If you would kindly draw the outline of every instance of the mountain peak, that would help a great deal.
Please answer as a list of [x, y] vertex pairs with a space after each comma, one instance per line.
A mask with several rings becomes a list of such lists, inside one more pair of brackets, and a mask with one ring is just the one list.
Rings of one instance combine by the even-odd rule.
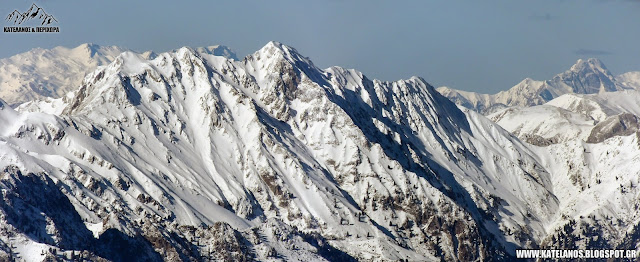
[[73, 51], [85, 52], [89, 54], [90, 57], [93, 57], [98, 51], [101, 47], [99, 45], [91, 43], [84, 43], [80, 45], [74, 48], [73, 47]]
[[565, 93], [575, 93], [588, 94], [615, 91], [624, 89], [620, 85], [616, 83], [615, 77], [611, 73], [600, 60], [593, 58], [587, 59], [580, 59], [568, 70], [563, 73], [556, 75], [552, 80], [546, 81], [547, 85], [556, 86], [554, 93], [556, 93], [553, 98]]
[[268, 48], [276, 48], [282, 50], [284, 50], [286, 48], [293, 49], [279, 42], [275, 41], [270, 41], [261, 49]]
[[608, 70], [604, 64], [599, 59], [595, 58], [590, 58], [586, 59], [578, 59], [575, 64], [571, 67], [570, 71], [577, 72], [582, 72], [586, 70], [599, 72], [608, 73]]
[[[102, 46], [97, 44], [91, 43], [84, 43], [74, 48], [70, 49], [72, 55], [76, 55], [80, 57], [101, 59], [106, 56], [114, 57], [124, 51], [127, 51], [128, 49], [115, 46]], [[107, 63], [111, 61], [103, 61]]]
[[93, 49], [97, 49], [101, 46], [100, 45], [88, 42], [86, 43], [84, 43], [78, 46], [77, 48], [82, 48]]
[[271, 58], [280, 57], [290, 61], [303, 60], [310, 62], [307, 58], [300, 55], [296, 49], [275, 41], [269, 41], [266, 45], [256, 52], [255, 51], [254, 56], [257, 55], [261, 57], [265, 57], [269, 59]]
[[281, 70], [283, 64], [288, 64], [313, 78], [318, 79], [322, 77], [319, 74], [320, 69], [317, 68], [310, 59], [302, 55], [294, 48], [275, 41], [271, 41], [259, 50], [245, 58], [248, 61], [253, 61], [250, 63], [256, 63], [263, 67], [269, 67], [275, 70]]
[[256, 53], [265, 54], [286, 54], [288, 48], [284, 45], [278, 42], [274, 41], [269, 41], [268, 43], [256, 52]]

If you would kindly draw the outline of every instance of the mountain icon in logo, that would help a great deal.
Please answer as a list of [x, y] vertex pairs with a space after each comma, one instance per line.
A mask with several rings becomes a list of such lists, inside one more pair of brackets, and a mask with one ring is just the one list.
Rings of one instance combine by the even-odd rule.
[[34, 3], [33, 3], [29, 9], [25, 12], [21, 12], [17, 10], [15, 10], [6, 17], [6, 20], [14, 24], [21, 24], [24, 22], [34, 19], [38, 19], [41, 21], [41, 25], [48, 25], [54, 22], [59, 22], [51, 15], [46, 13], [45, 10], [39, 7]]

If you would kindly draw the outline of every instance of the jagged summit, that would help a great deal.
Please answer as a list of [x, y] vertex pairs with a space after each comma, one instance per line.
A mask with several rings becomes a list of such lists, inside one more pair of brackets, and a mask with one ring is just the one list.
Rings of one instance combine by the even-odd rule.
[[566, 93], [589, 94], [605, 92], [619, 91], [624, 89], [623, 86], [618, 83], [615, 78], [604, 65], [600, 60], [594, 58], [590, 58], [586, 60], [580, 59], [567, 71], [554, 77], [551, 81], [555, 82], [549, 84], [559, 86], [563, 84], [569, 87]]
[[301, 55], [296, 49], [275, 41], [270, 41], [264, 46], [260, 49], [252, 54], [245, 58], [249, 60], [255, 59], [256, 60], [262, 60], [271, 61], [264, 64], [274, 65], [282, 60], [284, 60], [294, 64], [303, 63], [299, 65], [310, 65], [315, 68], [315, 67], [310, 59]]
[[591, 70], [595, 71], [608, 72], [608, 71], [605, 66], [600, 59], [594, 58], [590, 58], [586, 59], [578, 59], [574, 65], [570, 68], [570, 71], [579, 72], [588, 68]]
[[275, 53], [275, 49], [276, 50], [282, 53], [288, 53], [292, 52], [297, 54], [298, 52], [292, 47], [287, 46], [279, 42], [275, 41], [269, 41], [269, 42], [259, 49], [256, 53]]

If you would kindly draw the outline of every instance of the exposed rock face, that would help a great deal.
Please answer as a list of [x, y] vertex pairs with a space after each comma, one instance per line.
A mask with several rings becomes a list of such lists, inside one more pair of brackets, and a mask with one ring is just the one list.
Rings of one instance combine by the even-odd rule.
[[615, 136], [627, 136], [636, 132], [637, 132], [640, 127], [640, 123], [639, 118], [635, 115], [628, 113], [625, 113], [613, 116], [607, 118], [603, 121], [595, 125], [586, 141], [586, 142], [591, 143], [598, 143], [602, 142], [606, 139]]

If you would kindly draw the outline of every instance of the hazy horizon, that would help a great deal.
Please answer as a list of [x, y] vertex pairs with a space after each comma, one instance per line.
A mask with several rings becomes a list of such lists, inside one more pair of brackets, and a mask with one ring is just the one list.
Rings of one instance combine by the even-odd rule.
[[[635, 32], [640, 26], [640, 19], [634, 19], [640, 8], [640, 1], [615, 0], [514, 2], [491, 1], [492, 4], [462, 1], [410, 1], [400, 2], [339, 0], [303, 3], [295, 1], [263, 2], [254, 0], [249, 3], [232, 2], [187, 4], [169, 1], [139, 2], [112, 1], [108, 2], [56, 2], [50, 1], [14, 2], [0, 6], [0, 13], [5, 16], [14, 10], [25, 11], [33, 2], [57, 18], [61, 33], [28, 34], [20, 33], [2, 33], [0, 57], [4, 58], [36, 48], [51, 48], [56, 46], [75, 47], [83, 43], [92, 43], [104, 46], [115, 45], [133, 50], [162, 52], [185, 46], [225, 45], [242, 57], [257, 50], [269, 41], [277, 41], [295, 48], [321, 68], [340, 66], [360, 70], [369, 77], [389, 81], [419, 76], [434, 85], [484, 93], [494, 93], [511, 87], [527, 77], [543, 81], [566, 70], [580, 58], [599, 58], [615, 75], [640, 69], [640, 51], [636, 46], [640, 39], [640, 34]], [[14, 26], [5, 19], [3, 26]]]

